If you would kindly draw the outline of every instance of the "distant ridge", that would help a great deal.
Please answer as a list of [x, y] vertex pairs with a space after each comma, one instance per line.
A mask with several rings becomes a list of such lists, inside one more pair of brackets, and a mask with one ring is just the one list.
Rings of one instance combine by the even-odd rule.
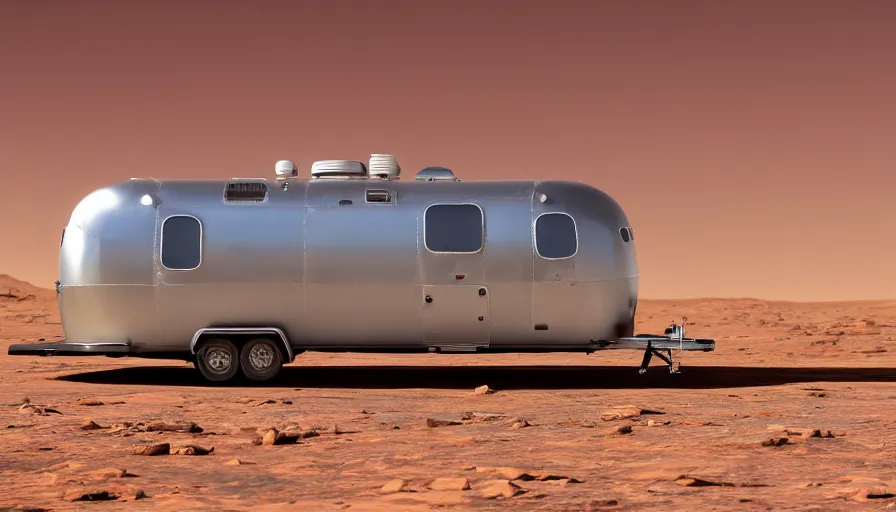
[[0, 302], [19, 301], [34, 300], [38, 299], [45, 300], [53, 300], [54, 296], [54, 290], [39, 287], [25, 281], [20, 280], [6, 274], [0, 274]]
[[[685, 298], [639, 297], [639, 303], [666, 304], [678, 304], [682, 305], [711, 302], [722, 303], [753, 304], [816, 304], [820, 306], [859, 304], [884, 304], [889, 305], [896, 304], [896, 298], [890, 299], [883, 298], [869, 299], [823, 300], [800, 300], [766, 299], [755, 297], [689, 297]], [[40, 287], [6, 274], [0, 274], [0, 302], [7, 301], [27, 300], [31, 298], [49, 299], [55, 301], [55, 293], [53, 289]]]

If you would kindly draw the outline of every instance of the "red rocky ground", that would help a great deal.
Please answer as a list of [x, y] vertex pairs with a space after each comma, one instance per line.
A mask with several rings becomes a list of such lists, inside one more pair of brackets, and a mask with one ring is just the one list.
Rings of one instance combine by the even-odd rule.
[[[551, 510], [876, 510], [896, 507], [896, 302], [802, 304], [753, 300], [641, 301], [637, 332], [658, 332], [676, 317], [687, 316], [689, 335], [717, 338], [716, 352], [680, 354], [682, 374], [668, 375], [658, 360], [647, 376], [636, 374], [641, 354], [624, 350], [592, 355], [301, 355], [274, 383], [260, 387], [206, 387], [189, 365], [131, 359], [7, 357], [10, 343], [62, 339], [54, 293], [2, 276], [0, 289], [0, 508], [172, 510]], [[482, 394], [473, 389], [485, 384], [495, 392]], [[137, 455], [146, 450], [162, 451], [160, 455]]]

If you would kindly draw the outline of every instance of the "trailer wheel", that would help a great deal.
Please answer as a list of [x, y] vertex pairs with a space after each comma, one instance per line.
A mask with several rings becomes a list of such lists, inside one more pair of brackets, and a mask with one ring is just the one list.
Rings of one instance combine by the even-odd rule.
[[282, 368], [283, 360], [279, 345], [269, 338], [256, 338], [247, 342], [242, 348], [240, 352], [240, 366], [244, 375], [249, 379], [255, 381], [265, 381], [270, 379], [277, 375]]
[[239, 370], [239, 352], [235, 345], [229, 340], [225, 339], [213, 339], [202, 344], [197, 354], [196, 361], [196, 365], [203, 377], [212, 382], [222, 382], [230, 380], [236, 375]]

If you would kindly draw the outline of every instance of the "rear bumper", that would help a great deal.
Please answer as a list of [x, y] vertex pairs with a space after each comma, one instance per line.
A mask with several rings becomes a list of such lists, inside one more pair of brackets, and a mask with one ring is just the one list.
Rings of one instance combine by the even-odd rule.
[[126, 355], [131, 353], [131, 346], [125, 343], [89, 343], [67, 342], [56, 342], [52, 343], [22, 344], [15, 344], [9, 346], [8, 355], [34, 356], [87, 356]]

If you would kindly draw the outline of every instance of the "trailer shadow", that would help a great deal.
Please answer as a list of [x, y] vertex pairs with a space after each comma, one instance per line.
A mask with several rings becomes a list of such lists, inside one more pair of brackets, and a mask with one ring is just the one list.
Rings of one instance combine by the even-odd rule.
[[[346, 366], [316, 367], [287, 366], [275, 379], [264, 383], [237, 381], [224, 385], [230, 387], [261, 387], [379, 389], [427, 388], [436, 389], [470, 389], [483, 384], [502, 390], [579, 389], [703, 389], [757, 387], [816, 382], [896, 382], [896, 368], [776, 367], [741, 367], [707, 366], [682, 368], [682, 373], [670, 375], [664, 366], [652, 367], [646, 375], [639, 375], [636, 367], [608, 366], [479, 366], [475, 367], [417, 366]], [[78, 373], [56, 377], [56, 380], [95, 384], [189, 386], [222, 386], [208, 383], [194, 369], [181, 367], [136, 367]]]

